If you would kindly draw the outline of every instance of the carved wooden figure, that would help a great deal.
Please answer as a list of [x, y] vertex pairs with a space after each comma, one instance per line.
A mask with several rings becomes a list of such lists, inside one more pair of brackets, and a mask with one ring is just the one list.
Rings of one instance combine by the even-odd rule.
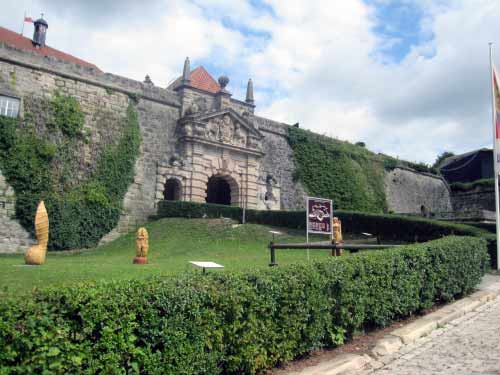
[[149, 238], [147, 230], [143, 227], [138, 229], [136, 236], [136, 256], [133, 261], [134, 264], [147, 264], [147, 257], [149, 248], [149, 244], [148, 239]]
[[[340, 244], [343, 242], [341, 221], [336, 217], [335, 216], [332, 220], [332, 232], [333, 230], [332, 238], [332, 242], [336, 244]], [[339, 256], [343, 254], [343, 248], [339, 248], [335, 250], [335, 252], [332, 249], [332, 255]]]
[[47, 212], [43, 200], [38, 205], [35, 216], [35, 235], [39, 243], [29, 248], [25, 255], [25, 263], [29, 265], [42, 265], [45, 261], [46, 256], [49, 233], [49, 221]]

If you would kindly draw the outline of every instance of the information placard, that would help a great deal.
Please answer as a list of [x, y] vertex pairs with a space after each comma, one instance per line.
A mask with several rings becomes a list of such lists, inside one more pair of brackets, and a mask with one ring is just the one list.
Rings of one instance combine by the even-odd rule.
[[307, 229], [308, 233], [327, 234], [331, 234], [332, 232], [331, 222], [333, 213], [332, 208], [332, 200], [320, 198], [312, 197], [307, 197]]

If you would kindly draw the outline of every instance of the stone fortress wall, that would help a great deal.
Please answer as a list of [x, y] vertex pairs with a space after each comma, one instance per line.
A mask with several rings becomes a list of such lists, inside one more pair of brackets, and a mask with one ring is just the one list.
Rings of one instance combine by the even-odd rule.
[[389, 210], [396, 213], [409, 214], [413, 214], [417, 213], [427, 216], [434, 212], [447, 212], [452, 211], [449, 188], [443, 178], [429, 174], [416, 172], [410, 169], [404, 168], [397, 168], [386, 174], [385, 179], [386, 195]]
[[[130, 100], [136, 101], [142, 138], [139, 157], [135, 167], [135, 178], [124, 199], [124, 212], [117, 228], [102, 240], [107, 241], [135, 227], [156, 212], [156, 203], [162, 196], [165, 180], [160, 171], [162, 167], [169, 164], [178, 151], [176, 139], [176, 128], [179, 120], [193, 104], [210, 108], [216, 106], [214, 95], [207, 94], [199, 90], [178, 90], [166, 89], [66, 62], [24, 51], [0, 43], [0, 93], [21, 98], [20, 117], [23, 112], [23, 98], [29, 96], [51, 97], [56, 90], [75, 97], [79, 102], [85, 115], [85, 127], [93, 136], [98, 137], [100, 133], [94, 115], [104, 108], [124, 117]], [[243, 116], [263, 135], [261, 148], [263, 153], [256, 176], [256, 209], [295, 209], [303, 207], [306, 193], [300, 183], [293, 181], [293, 153], [286, 139], [287, 129], [289, 125], [254, 115], [253, 107], [244, 102], [223, 96], [224, 106]], [[397, 169], [386, 177], [387, 195], [390, 209], [396, 212], [419, 212], [423, 204], [429, 211], [450, 210], [449, 193], [443, 181], [433, 176]], [[7, 230], [16, 234], [17, 240], [4, 246], [0, 239], [0, 252], [15, 250], [14, 242], [20, 251], [28, 245], [28, 235], [11, 216], [12, 212], [4, 216], [1, 202], [8, 202], [9, 207], [13, 207], [15, 198], [0, 196], [0, 238]], [[273, 201], [266, 201], [265, 196], [269, 189], [272, 184]], [[9, 190], [0, 186], [0, 192]]]

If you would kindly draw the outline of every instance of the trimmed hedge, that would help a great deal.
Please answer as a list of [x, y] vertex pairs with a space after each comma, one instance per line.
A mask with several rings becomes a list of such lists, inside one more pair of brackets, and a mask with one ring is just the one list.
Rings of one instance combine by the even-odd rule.
[[311, 263], [240, 273], [189, 274], [182, 277], [86, 284], [69, 288], [56, 288], [37, 291], [32, 298], [17, 298], [0, 301], [0, 374], [52, 373], [116, 374], [254, 374], [318, 348], [340, 345], [354, 334], [367, 328], [386, 325], [394, 319], [408, 316], [441, 301], [447, 301], [467, 293], [479, 282], [485, 270], [487, 259], [486, 244], [483, 239], [467, 237], [449, 237], [435, 241], [375, 252], [369, 252]]
[[464, 222], [463, 224], [474, 227], [479, 228], [488, 232], [491, 233], [495, 234], [496, 232], [496, 223], [484, 222]]
[[[367, 232], [380, 237], [382, 239], [399, 239], [403, 241], [426, 241], [449, 235], [481, 236], [488, 233], [484, 230], [466, 225], [440, 221], [424, 218], [385, 214], [376, 214], [337, 210], [333, 214], [342, 221], [343, 229], [346, 233], [356, 233]], [[195, 218], [208, 217], [212, 218], [219, 217], [228, 217], [240, 221], [242, 217], [242, 208], [223, 205], [176, 201], [161, 201], [158, 205], [157, 217], [182, 217]], [[305, 211], [280, 211], [258, 210], [246, 210], [246, 221], [260, 224], [278, 226], [301, 229], [305, 229], [306, 224], [305, 217]]]

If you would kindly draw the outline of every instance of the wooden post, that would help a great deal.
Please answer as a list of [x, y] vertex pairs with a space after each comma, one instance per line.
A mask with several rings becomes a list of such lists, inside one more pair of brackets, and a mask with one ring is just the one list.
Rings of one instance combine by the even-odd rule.
[[343, 243], [342, 232], [341, 222], [337, 217], [333, 217], [335, 218], [332, 218], [332, 242], [335, 246], [332, 250], [332, 256], [339, 256], [343, 255], [343, 251], [342, 244]]

